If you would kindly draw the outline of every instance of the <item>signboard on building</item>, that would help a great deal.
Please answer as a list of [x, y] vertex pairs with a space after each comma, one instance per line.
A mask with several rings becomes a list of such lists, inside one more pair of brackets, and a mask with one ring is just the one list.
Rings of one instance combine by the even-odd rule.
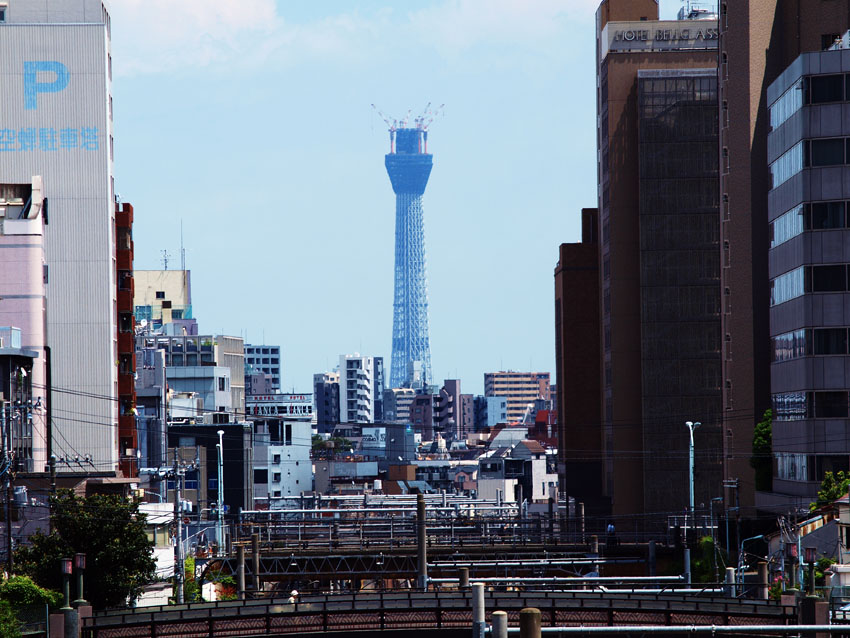
[[250, 395], [246, 397], [246, 410], [249, 416], [280, 416], [288, 419], [307, 420], [311, 419], [313, 413], [312, 394], [270, 394], [268, 395]]
[[718, 24], [716, 20], [672, 20], [664, 21], [608, 22], [604, 28], [600, 37], [600, 60], [604, 59], [609, 52], [652, 52], [678, 50], [695, 50], [716, 49], [718, 45]]
[[361, 431], [361, 440], [363, 448], [386, 448], [386, 428], [382, 427], [363, 427]]

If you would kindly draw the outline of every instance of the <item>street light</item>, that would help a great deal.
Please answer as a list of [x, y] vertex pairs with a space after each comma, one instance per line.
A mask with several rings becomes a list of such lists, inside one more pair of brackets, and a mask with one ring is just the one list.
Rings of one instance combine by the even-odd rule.
[[[694, 510], [694, 429], [700, 426], [700, 422], [687, 421], [685, 424], [689, 431], [689, 512], [691, 521], [691, 525], [695, 527]], [[691, 584], [690, 548], [688, 544], [688, 528], [686, 524], [685, 529], [685, 543], [684, 558], [685, 568], [688, 578], [688, 583]]]
[[808, 565], [808, 596], [815, 596], [815, 578], [814, 571], [817, 558], [817, 547], [805, 547], [805, 559]]
[[61, 609], [71, 609], [70, 602], [70, 579], [73, 569], [73, 558], [60, 558], [60, 569], [63, 579], [63, 589], [64, 605]]
[[78, 598], [73, 603], [74, 607], [80, 608], [79, 607], [88, 604], [83, 595], [83, 573], [86, 567], [86, 553], [76, 553], [74, 557], [74, 567], [77, 572], [77, 588]]
[[738, 565], [738, 581], [741, 588], [741, 592], [743, 592], [744, 562], [744, 544], [749, 541], [754, 540], [760, 540], [764, 538], [763, 534], [751, 537], [741, 540], [740, 547]]
[[222, 555], [222, 550], [224, 543], [223, 508], [224, 506], [223, 500], [224, 496], [223, 481], [223, 440], [224, 430], [218, 430], [219, 442], [216, 446], [218, 453], [218, 543], [219, 555]]

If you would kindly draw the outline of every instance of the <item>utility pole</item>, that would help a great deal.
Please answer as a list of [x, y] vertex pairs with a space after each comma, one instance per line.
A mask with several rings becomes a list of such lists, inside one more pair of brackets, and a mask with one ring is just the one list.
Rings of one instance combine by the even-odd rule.
[[[740, 506], [739, 493], [739, 479], [735, 478], [736, 479], [724, 479], [722, 483], [724, 488], [730, 488], [735, 490], [735, 507], [734, 507], [736, 515], [736, 549], [740, 542], [741, 536]], [[728, 529], [728, 506], [727, 508], [727, 556], [731, 556], [731, 552]]]
[[183, 514], [182, 501], [182, 485], [187, 469], [195, 469], [198, 465], [194, 462], [188, 466], [182, 463], [179, 454], [180, 448], [176, 446], [173, 450], [173, 468], [166, 473], [164, 477], [175, 480], [174, 516], [175, 520], [175, 563], [174, 568], [175, 574], [176, 602], [181, 605], [184, 601], [184, 593], [183, 588], [185, 577], [185, 561], [183, 551], [183, 531], [182, 518]]
[[[695, 530], [694, 497], [694, 429], [700, 426], [701, 422], [695, 422], [687, 421], [685, 424], [689, 431], [689, 511], [691, 527]], [[685, 572], [687, 575], [688, 584], [692, 583], [691, 572], [689, 536], [693, 539], [694, 533], [688, 534], [688, 528], [686, 524], [685, 533], [685, 548], [684, 552]]]
[[9, 447], [11, 420], [11, 406], [7, 409], [5, 397], [0, 393], [0, 425], [2, 425], [3, 465], [5, 492], [5, 501], [4, 506], [5, 524], [7, 563], [7, 572], [11, 577], [13, 570], [12, 539], [11, 510], [11, 488], [10, 483], [11, 463]]
[[184, 604], [184, 562], [182, 542], [182, 532], [181, 489], [182, 469], [179, 459], [179, 448], [174, 448], [174, 466], [172, 471], [175, 482], [174, 516], [176, 525], [175, 544], [175, 579], [176, 599], [178, 604]]

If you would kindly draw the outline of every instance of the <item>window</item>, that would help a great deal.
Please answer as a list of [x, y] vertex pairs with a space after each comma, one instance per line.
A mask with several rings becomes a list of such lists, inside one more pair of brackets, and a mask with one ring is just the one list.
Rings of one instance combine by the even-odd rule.
[[829, 75], [813, 76], [809, 78], [809, 91], [810, 103], [815, 104], [821, 103], [838, 102], [844, 100], [844, 76], [839, 74], [834, 75]]
[[796, 144], [790, 149], [770, 165], [770, 170], [772, 178], [772, 188], [776, 188], [783, 183], [802, 170], [803, 166], [803, 141]]
[[806, 330], [800, 329], [773, 337], [771, 340], [771, 362], [778, 362], [795, 359], [807, 355], [806, 338]]
[[818, 329], [814, 330], [813, 346], [815, 355], [847, 354], [847, 330], [844, 328], [831, 328], [829, 329]]
[[845, 142], [843, 138], [833, 138], [831, 139], [821, 139], [811, 140], [810, 160], [809, 165], [814, 167], [838, 165], [844, 164], [844, 152]]
[[165, 299], [165, 292], [163, 291], [156, 291], [155, 294], [155, 298], [158, 299]]
[[217, 491], [218, 487], [218, 483], [217, 478], [211, 478], [209, 479], [208, 480], [208, 491]]
[[273, 472], [273, 482], [278, 483], [281, 481], [281, 472]]
[[805, 454], [793, 453], [781, 453], [776, 455], [777, 463], [777, 477], [786, 480], [794, 480], [803, 481], [808, 479], [808, 468], [807, 457]]
[[8, 19], [8, 5], [4, 3], [5, 4], [0, 4], [0, 23], [6, 23]]
[[783, 94], [770, 108], [770, 119], [771, 127], [775, 129], [783, 123], [801, 108], [803, 104], [803, 95], [801, 83], [798, 81]]
[[770, 284], [770, 305], [774, 306], [785, 302], [800, 296], [804, 295], [804, 280], [805, 270], [802, 266], [775, 278]]
[[275, 490], [273, 493], [273, 498], [281, 498], [282, 494], [281, 490]]
[[834, 392], [814, 392], [815, 418], [846, 418], [848, 415], [848, 393], [845, 391], [838, 391]]
[[828, 50], [835, 42], [841, 38], [840, 34], [836, 33], [831, 33], [827, 34], [821, 34], [821, 50]]
[[292, 424], [288, 422], [285, 425], [285, 439], [284, 444], [290, 446], [288, 445], [292, 445]]
[[268, 483], [268, 470], [264, 469], [254, 469], [254, 484], [264, 484]]
[[184, 489], [188, 490], [199, 490], [199, 474], [197, 470], [186, 472], [185, 477]]
[[803, 205], [799, 205], [780, 216], [770, 224], [769, 232], [770, 238], [770, 248], [777, 246], [802, 233], [804, 229], [804, 224]]
[[831, 265], [827, 266], [812, 266], [812, 292], [834, 292], [846, 290], [846, 267], [843, 265]]
[[225, 384], [226, 380], [225, 377], [219, 377], [218, 380], [218, 387], [219, 391], [225, 391]]
[[813, 203], [807, 206], [806, 227], [813, 230], [840, 228], [844, 227], [845, 223], [845, 204], [842, 200], [837, 202], [823, 202]]
[[808, 405], [807, 394], [804, 392], [786, 393], [774, 394], [772, 398], [773, 410], [774, 418], [779, 421], [800, 420], [805, 419], [808, 414]]

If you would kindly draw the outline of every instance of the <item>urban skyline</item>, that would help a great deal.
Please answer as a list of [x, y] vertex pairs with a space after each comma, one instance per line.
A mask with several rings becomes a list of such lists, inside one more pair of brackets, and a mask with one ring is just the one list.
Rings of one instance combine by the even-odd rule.
[[[592, 127], [573, 124], [594, 121], [592, 94], [593, 67], [574, 51], [592, 48], [595, 2], [485, 3], [413, 3], [365, 2], [352, 11], [344, 3], [275, 3], [256, 0], [242, 4], [240, 17], [209, 24], [199, 3], [184, 3], [185, 22], [227, 43], [210, 60], [186, 51], [192, 72], [161, 59], [156, 43], [166, 39], [175, 48], [189, 45], [167, 36], [177, 29], [188, 43], [197, 39], [176, 25], [154, 24], [131, 3], [113, 2], [117, 193], [147, 213], [135, 221], [136, 262], [139, 269], [162, 269], [162, 249], [171, 252], [171, 269], [179, 265], [179, 235], [161, 233], [182, 221], [187, 267], [193, 271], [194, 295], [211, 332], [243, 335], [249, 343], [281, 344], [284, 363], [282, 389], [307, 389], [314, 372], [332, 369], [339, 353], [356, 351], [390, 359], [391, 345], [394, 198], [382, 164], [387, 145], [386, 127], [370, 104], [396, 115], [433, 101], [447, 104], [428, 149], [438, 157], [425, 198], [433, 378], [462, 378], [468, 391], [483, 393], [483, 372], [509, 369], [554, 371], [551, 288], [552, 257], [561, 241], [574, 241], [580, 234], [571, 203], [595, 201]], [[305, 45], [301, 52], [268, 53], [263, 72], [245, 44], [254, 35], [266, 43], [297, 28], [337, 45], [332, 56]], [[258, 275], [241, 278], [242, 268], [225, 268], [211, 247], [222, 224], [246, 253], [233, 256]], [[217, 193], [185, 187], [192, 183], [228, 183], [234, 179], [247, 186], [235, 197], [226, 186]], [[268, 75], [291, 87], [278, 95], [259, 79]], [[234, 206], [256, 211], [244, 221], [233, 219]], [[661, 13], [673, 18], [680, 3], [666, 0]], [[355, 246], [369, 257], [353, 263], [345, 257]], [[362, 41], [377, 28], [384, 42]], [[522, 211], [523, 225], [515, 226], [514, 211]], [[135, 30], [151, 26], [143, 42]], [[547, 137], [570, 143], [544, 144]], [[453, 22], [463, 33], [445, 30]], [[210, 133], [223, 125], [224, 137]], [[222, 82], [233, 89], [222, 95]]]

